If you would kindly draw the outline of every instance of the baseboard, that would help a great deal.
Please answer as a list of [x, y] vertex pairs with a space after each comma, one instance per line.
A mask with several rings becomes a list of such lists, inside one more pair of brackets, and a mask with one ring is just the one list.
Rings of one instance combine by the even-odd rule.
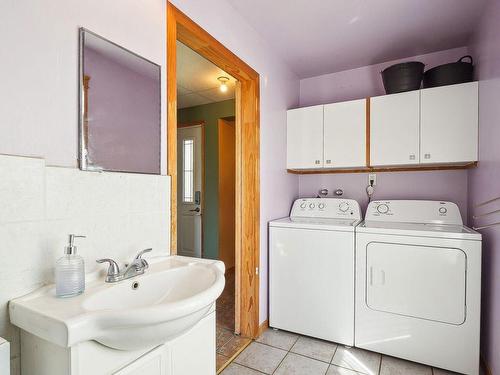
[[485, 359], [481, 353], [480, 358], [480, 366], [483, 370], [484, 375], [493, 375], [493, 373], [491, 369]]
[[266, 320], [261, 324], [260, 324], [258, 328], [257, 337], [259, 337], [265, 330], [269, 328], [269, 322], [270, 321]]

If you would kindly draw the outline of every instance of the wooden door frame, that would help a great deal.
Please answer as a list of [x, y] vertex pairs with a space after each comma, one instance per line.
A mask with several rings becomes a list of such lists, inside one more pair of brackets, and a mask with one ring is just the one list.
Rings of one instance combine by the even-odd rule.
[[177, 245], [177, 115], [176, 42], [178, 40], [237, 79], [236, 94], [236, 188], [236, 227], [235, 240], [236, 284], [236, 311], [235, 322], [236, 332], [252, 338], [258, 336], [259, 324], [259, 270], [260, 248], [260, 181], [259, 74], [168, 1], [167, 6], [167, 163], [168, 173], [171, 177], [171, 253], [176, 255]]

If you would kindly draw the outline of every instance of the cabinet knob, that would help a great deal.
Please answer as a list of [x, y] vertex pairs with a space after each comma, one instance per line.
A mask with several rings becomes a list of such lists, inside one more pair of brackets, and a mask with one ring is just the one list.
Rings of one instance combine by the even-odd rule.
[[415, 160], [415, 154], [410, 154], [409, 156], [409, 160]]
[[331, 164], [331, 160], [329, 158], [327, 161], [326, 159], [326, 164]]
[[315, 164], [319, 165], [320, 164], [320, 160], [315, 160]]
[[430, 159], [431, 158], [431, 154], [430, 153], [426, 153], [425, 155], [424, 153], [424, 158], [426, 159]]

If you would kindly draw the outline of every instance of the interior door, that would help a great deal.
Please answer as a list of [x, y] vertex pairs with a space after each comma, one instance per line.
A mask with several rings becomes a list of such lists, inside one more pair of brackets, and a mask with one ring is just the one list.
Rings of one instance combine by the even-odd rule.
[[204, 138], [202, 125], [178, 127], [178, 143], [177, 147], [178, 159], [178, 235], [178, 254], [183, 256], [202, 257], [202, 226], [203, 204], [203, 148]]
[[324, 165], [328, 168], [338, 168], [361, 167], [366, 166], [366, 99], [357, 100], [330, 104], [324, 106]]
[[465, 321], [466, 301], [466, 275], [467, 261], [465, 253], [461, 250], [456, 248], [439, 247], [377, 242], [370, 242], [366, 248], [366, 304], [371, 309], [405, 316], [459, 325]]
[[419, 163], [420, 123], [420, 92], [417, 90], [408, 92], [370, 98], [370, 165], [375, 166], [408, 165]]

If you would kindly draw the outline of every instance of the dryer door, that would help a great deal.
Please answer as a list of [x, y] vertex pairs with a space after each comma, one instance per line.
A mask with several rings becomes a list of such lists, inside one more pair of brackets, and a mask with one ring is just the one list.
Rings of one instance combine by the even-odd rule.
[[466, 302], [466, 255], [461, 249], [453, 248], [424, 246], [378, 242], [369, 242], [366, 248], [366, 303], [368, 307], [374, 310], [406, 316], [458, 325], [462, 324], [465, 320]]

